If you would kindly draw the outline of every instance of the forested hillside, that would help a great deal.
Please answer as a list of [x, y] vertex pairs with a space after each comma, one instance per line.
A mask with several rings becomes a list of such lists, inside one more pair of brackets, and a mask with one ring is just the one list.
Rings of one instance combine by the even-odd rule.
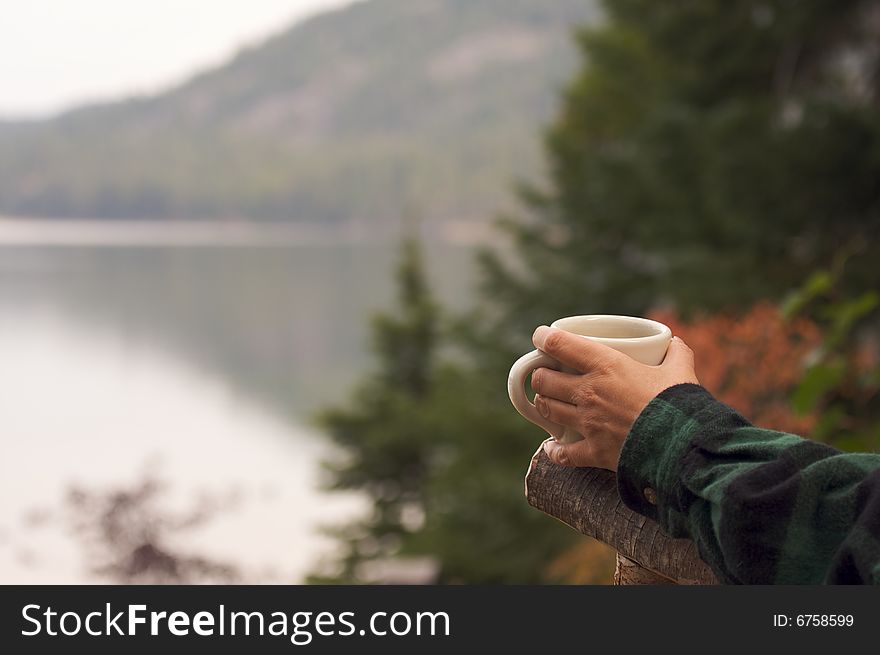
[[576, 54], [571, 32], [579, 25], [596, 20], [595, 4], [589, 0], [370, 0], [312, 18], [163, 94], [80, 108], [48, 121], [0, 124], [0, 213], [60, 217], [239, 217], [319, 221], [396, 220], [403, 211], [429, 218], [487, 218], [509, 201], [511, 183], [518, 177], [533, 176], [539, 167], [539, 130], [557, 102], [559, 85], [573, 72]]

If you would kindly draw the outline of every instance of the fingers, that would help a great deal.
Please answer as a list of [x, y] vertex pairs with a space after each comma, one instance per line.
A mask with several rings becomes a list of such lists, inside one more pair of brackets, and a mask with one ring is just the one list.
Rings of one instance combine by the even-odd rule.
[[592, 453], [592, 449], [589, 441], [585, 439], [574, 443], [564, 444], [551, 440], [544, 442], [544, 451], [552, 462], [563, 466], [580, 467], [597, 466]]
[[557, 371], [545, 368], [538, 368], [532, 373], [531, 386], [534, 391], [542, 396], [557, 399], [569, 403], [576, 404], [577, 391], [578, 385], [581, 380], [581, 376]]
[[545, 326], [539, 326], [533, 335], [533, 343], [540, 350], [547, 353], [565, 365], [585, 373], [592, 371], [600, 364], [605, 362], [616, 352], [604, 345], [559, 329]]
[[565, 426], [577, 425], [578, 411], [576, 406], [556, 399], [543, 397], [545, 396], [536, 395], [534, 401], [535, 406], [542, 416], [554, 423]]

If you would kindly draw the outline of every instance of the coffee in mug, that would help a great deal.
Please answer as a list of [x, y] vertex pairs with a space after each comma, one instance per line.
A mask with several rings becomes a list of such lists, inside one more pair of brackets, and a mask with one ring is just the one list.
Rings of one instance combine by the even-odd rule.
[[[603, 344], [627, 355], [643, 364], [654, 366], [662, 363], [672, 337], [671, 328], [659, 322], [643, 318], [613, 315], [583, 315], [563, 318], [554, 321], [551, 326]], [[544, 367], [570, 373], [582, 373], [564, 366], [541, 350], [534, 350], [518, 359], [511, 368], [508, 380], [508, 390], [511, 401], [519, 413], [528, 420], [544, 429], [562, 443], [571, 443], [583, 439], [582, 435], [571, 429], [555, 424], [542, 416], [525, 392], [526, 381], [535, 369]]]

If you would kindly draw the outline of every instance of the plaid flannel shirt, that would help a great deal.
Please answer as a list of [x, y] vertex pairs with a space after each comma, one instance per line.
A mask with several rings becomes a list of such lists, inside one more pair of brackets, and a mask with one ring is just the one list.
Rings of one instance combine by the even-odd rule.
[[636, 420], [623, 446], [618, 467], [618, 487], [623, 501], [633, 510], [657, 521], [671, 536], [693, 538], [703, 559], [712, 567], [722, 582], [756, 584], [880, 583], [880, 454], [844, 453], [829, 446], [785, 433], [756, 427], [696, 384], [683, 384], [669, 388], [654, 399]]

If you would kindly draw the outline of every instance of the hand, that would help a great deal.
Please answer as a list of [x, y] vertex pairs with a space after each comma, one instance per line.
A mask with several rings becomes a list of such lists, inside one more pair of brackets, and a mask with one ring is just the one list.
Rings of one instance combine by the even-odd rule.
[[635, 420], [651, 400], [664, 390], [679, 383], [699, 383], [695, 373], [693, 352], [681, 339], [673, 337], [663, 363], [658, 366], [647, 366], [600, 343], [554, 328], [541, 326], [533, 333], [534, 346], [580, 374], [565, 373], [545, 368], [536, 369], [532, 376], [531, 385], [536, 392], [535, 403], [537, 410], [552, 422], [571, 428], [583, 435], [584, 439], [575, 443], [563, 444], [551, 440], [546, 442], [544, 448], [551, 461], [564, 466], [597, 467], [616, 471], [621, 448]]

